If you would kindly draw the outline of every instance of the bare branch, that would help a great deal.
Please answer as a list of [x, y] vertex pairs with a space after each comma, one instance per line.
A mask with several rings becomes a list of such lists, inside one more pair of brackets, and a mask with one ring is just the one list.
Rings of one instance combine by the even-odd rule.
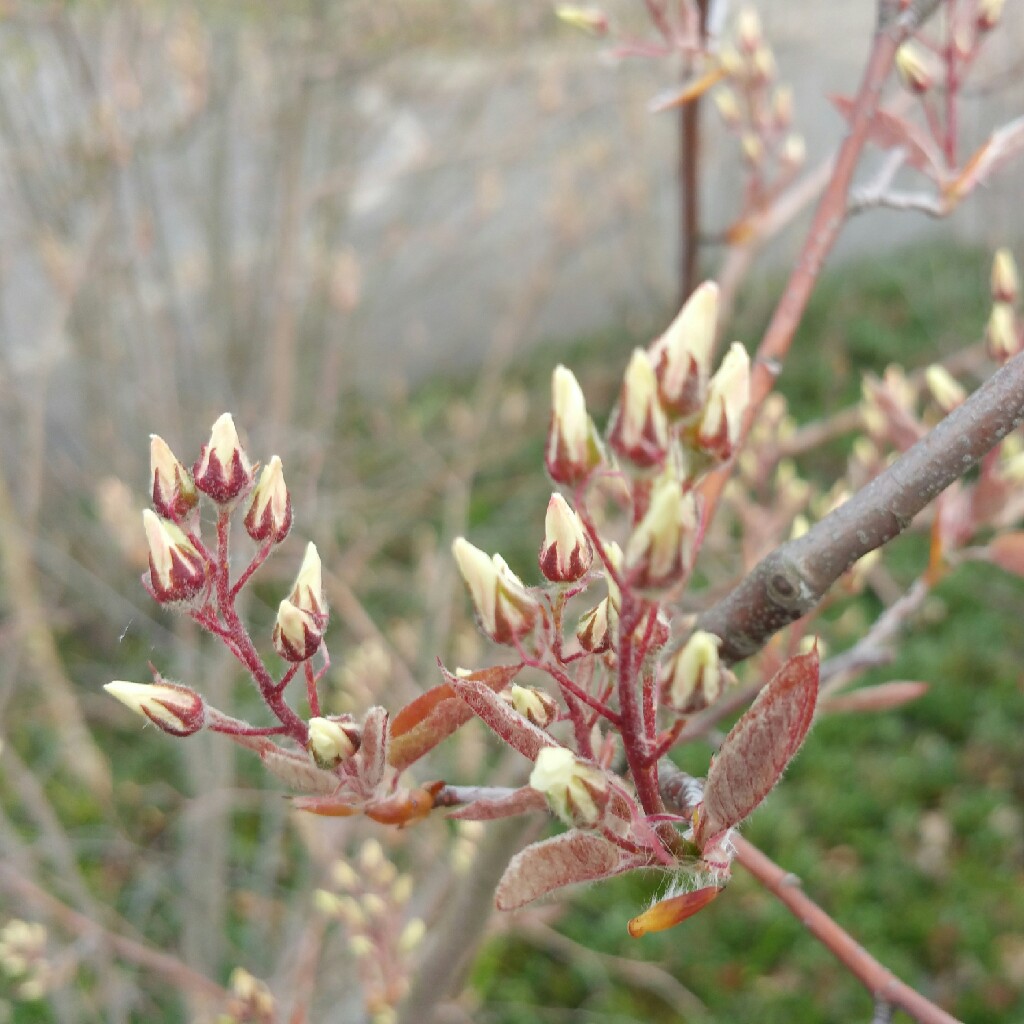
[[758, 564], [731, 593], [704, 613], [694, 628], [713, 633], [722, 639], [721, 658], [731, 664], [755, 654], [775, 632], [809, 612], [840, 576], [865, 554], [880, 547], [907, 528], [916, 514], [1024, 421], [1024, 353], [1007, 363], [950, 415], [856, 495], [812, 527], [805, 535], [782, 545]]

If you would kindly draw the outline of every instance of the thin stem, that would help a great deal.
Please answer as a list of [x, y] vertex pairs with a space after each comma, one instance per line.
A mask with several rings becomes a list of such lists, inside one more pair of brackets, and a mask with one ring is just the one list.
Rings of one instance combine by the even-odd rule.
[[230, 590], [230, 597], [232, 601], [239, 594], [251, 577], [266, 560], [273, 547], [273, 539], [268, 539], [264, 543]]

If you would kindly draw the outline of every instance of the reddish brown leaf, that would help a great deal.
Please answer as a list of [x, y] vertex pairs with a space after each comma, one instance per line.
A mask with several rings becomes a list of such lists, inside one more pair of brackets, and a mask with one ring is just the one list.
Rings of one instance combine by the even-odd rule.
[[1024, 577], [1024, 532], [1018, 531], [1001, 534], [993, 538], [987, 549], [989, 559], [995, 564], [1006, 571]]
[[506, 911], [515, 910], [561, 887], [609, 877], [635, 866], [616, 846], [596, 833], [572, 830], [531, 845], [512, 858], [497, 888], [495, 898], [497, 908]]
[[[942, 175], [942, 159], [934, 143], [921, 128], [902, 118], [878, 109], [874, 114], [869, 129], [869, 137], [874, 144], [884, 150], [903, 147], [907, 154], [907, 162], [934, 180], [939, 180]], [[833, 95], [829, 99], [845, 120], [849, 122], [854, 104], [851, 98]]]
[[823, 712], [874, 712], [892, 709], [917, 699], [924, 695], [930, 687], [928, 683], [917, 681], [906, 681], [900, 680], [861, 688], [826, 698], [821, 702], [820, 707]]
[[502, 797], [478, 799], [451, 813], [449, 817], [464, 820], [492, 820], [534, 811], [547, 811], [547, 804], [544, 795], [528, 786], [517, 789]]
[[359, 777], [368, 794], [372, 793], [383, 781], [387, 760], [389, 737], [389, 715], [385, 707], [375, 706], [369, 709], [365, 717], [362, 729], [362, 740], [358, 755], [360, 764]]
[[532, 761], [536, 760], [537, 755], [544, 746], [556, 746], [555, 741], [542, 730], [530, 722], [499, 697], [488, 685], [471, 677], [459, 678], [441, 667], [448, 681], [458, 695], [502, 740]]
[[632, 937], [637, 938], [649, 933], [661, 931], [671, 928], [697, 913], [706, 906], [722, 891], [720, 887], [711, 886], [679, 895], [657, 902], [646, 911], [632, 919], [628, 924], [628, 932]]
[[[458, 696], [447, 681], [422, 694], [400, 710], [392, 721], [389, 763], [398, 770], [403, 771], [452, 734], [474, 715], [472, 711]], [[521, 669], [521, 664], [488, 668], [472, 673], [468, 678], [479, 681], [497, 692], [505, 689]]]
[[793, 657], [784, 664], [729, 733], [711, 764], [696, 824], [696, 841], [702, 848], [711, 845], [720, 834], [743, 820], [758, 806], [778, 781], [787, 765], [800, 747], [813, 720], [819, 684], [819, 660], [816, 648], [809, 653]]

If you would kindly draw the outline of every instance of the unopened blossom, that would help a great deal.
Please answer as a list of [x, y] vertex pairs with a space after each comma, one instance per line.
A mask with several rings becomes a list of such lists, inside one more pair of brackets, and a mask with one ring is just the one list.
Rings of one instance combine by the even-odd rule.
[[739, 439], [743, 417], [749, 404], [750, 388], [750, 363], [748, 354], [740, 343], [734, 342], [730, 347], [718, 370], [709, 383], [707, 398], [697, 437], [697, 443], [701, 449], [721, 459], [729, 458], [734, 451]]
[[525, 687], [514, 683], [510, 688], [501, 695], [515, 710], [533, 724], [541, 728], [545, 728], [557, 719], [559, 711], [558, 704], [551, 695], [534, 687]]
[[315, 763], [324, 770], [330, 770], [356, 753], [360, 745], [360, 735], [358, 727], [354, 722], [317, 716], [310, 719], [308, 723], [308, 739], [307, 748]]
[[558, 19], [571, 26], [596, 35], [603, 35], [607, 33], [609, 26], [608, 16], [599, 7], [591, 5], [560, 4], [555, 7], [555, 14]]
[[160, 436], [153, 434], [151, 438], [150, 464], [151, 470], [151, 495], [153, 507], [159, 515], [171, 520], [180, 521], [198, 504], [199, 496], [190, 472], [175, 456], [167, 444]]
[[202, 729], [205, 722], [205, 705], [201, 696], [187, 687], [165, 681], [153, 684], [145, 684], [123, 681], [115, 681], [104, 685], [105, 691], [136, 713], [146, 718], [166, 733], [176, 736], [188, 736]]
[[189, 603], [203, 594], [209, 583], [208, 567], [203, 557], [179, 526], [173, 522], [161, 518], [149, 508], [142, 512], [149, 553], [149, 571], [144, 578], [156, 600], [163, 604], [174, 605]]
[[1003, 363], [1019, 352], [1021, 340], [1019, 336], [1015, 313], [1012, 305], [1007, 302], [994, 302], [986, 329], [986, 336], [989, 352], [994, 360]]
[[719, 114], [725, 124], [730, 127], [735, 127], [739, 125], [742, 117], [740, 107], [734, 91], [726, 86], [715, 91], [712, 97]]
[[282, 461], [274, 454], [263, 469], [252, 496], [250, 506], [244, 520], [245, 529], [255, 541], [271, 540], [276, 544], [284, 540], [292, 526], [292, 505], [289, 492], [284, 479]]
[[720, 638], [713, 634], [698, 630], [693, 633], [682, 647], [664, 664], [659, 682], [665, 700], [678, 711], [687, 712], [699, 709], [714, 703], [722, 691], [722, 670], [719, 656]]
[[249, 458], [242, 447], [231, 415], [225, 412], [214, 423], [208, 443], [202, 448], [200, 457], [192, 468], [196, 487], [218, 504], [230, 504], [249, 491], [253, 483], [254, 473]]
[[307, 546], [301, 565], [288, 599], [296, 607], [311, 614], [322, 628], [327, 624], [328, 608], [323, 588], [322, 575], [322, 563], [316, 546], [311, 541]]
[[966, 393], [963, 387], [952, 376], [946, 368], [938, 364], [933, 364], [927, 368], [925, 375], [926, 383], [929, 391], [942, 412], [948, 415], [966, 399]]
[[787, 136], [781, 151], [781, 162], [792, 170], [802, 166], [806, 158], [806, 145], [801, 135], [794, 133]]
[[754, 53], [761, 43], [763, 38], [761, 24], [758, 12], [752, 7], [748, 6], [741, 9], [737, 17], [736, 30], [736, 37], [741, 47], [749, 53]]
[[895, 57], [895, 64], [898, 76], [905, 88], [914, 93], [921, 94], [926, 92], [934, 85], [935, 75], [933, 66], [923, 51], [913, 43], [907, 42], [900, 46]]
[[230, 995], [226, 1005], [227, 1017], [229, 1021], [245, 1022], [245, 1024], [273, 1024], [277, 1011], [275, 999], [266, 983], [251, 974], [243, 968], [237, 966], [231, 973], [229, 980]]
[[1015, 261], [1009, 249], [1001, 248], [995, 253], [991, 270], [990, 285], [992, 300], [996, 302], [1012, 304], [1016, 302], [1019, 292], [1019, 277]]
[[793, 93], [791, 86], [783, 84], [777, 87], [773, 93], [772, 104], [772, 112], [775, 126], [779, 131], [788, 129], [793, 120], [793, 110], [794, 106]]
[[544, 795], [552, 811], [567, 824], [594, 825], [600, 818], [608, 798], [608, 782], [603, 772], [596, 766], [582, 761], [569, 749], [562, 747], [545, 747], [539, 752], [529, 780], [530, 787]]
[[320, 647], [323, 637], [323, 630], [316, 617], [310, 612], [285, 599], [281, 601], [272, 635], [272, 641], [275, 649], [280, 656], [291, 662], [302, 662], [311, 657]]
[[613, 641], [618, 619], [616, 608], [612, 605], [609, 597], [605, 597], [593, 608], [582, 615], [577, 626], [576, 635], [583, 649], [593, 654], [603, 653], [611, 648]]
[[977, 27], [982, 31], [989, 31], [996, 27], [1001, 19], [1005, 0], [979, 0], [977, 9], [976, 20]]
[[710, 363], [716, 328], [718, 305], [718, 286], [713, 282], [704, 282], [690, 296], [668, 329], [651, 347], [650, 355], [655, 371], [661, 403], [670, 416], [685, 417], [699, 409], [703, 403], [710, 372]]
[[641, 590], [655, 590], [669, 588], [680, 582], [688, 573], [692, 564], [699, 520], [696, 502], [692, 493], [685, 491], [674, 475], [669, 473], [660, 478], [653, 488], [647, 512], [634, 529], [624, 552], [625, 571], [633, 586]]
[[574, 486], [585, 480], [604, 460], [604, 453], [595, 427], [587, 412], [584, 395], [573, 373], [560, 364], [552, 374], [552, 412], [545, 452], [545, 461], [548, 472], [554, 481], [569, 486]]
[[453, 544], [453, 554], [469, 591], [481, 629], [494, 641], [501, 644], [510, 644], [531, 630], [539, 611], [539, 605], [500, 555], [489, 556], [462, 537], [457, 537]]
[[538, 556], [539, 565], [543, 576], [553, 582], [574, 582], [583, 577], [590, 569], [593, 558], [593, 549], [577, 513], [572, 509], [561, 494], [555, 493], [550, 498], [545, 518], [545, 537]]
[[649, 468], [662, 465], [668, 449], [668, 425], [666, 415], [658, 397], [658, 383], [651, 357], [643, 349], [635, 349], [625, 372], [618, 405], [613, 416], [608, 436], [609, 445], [618, 454], [640, 468]]

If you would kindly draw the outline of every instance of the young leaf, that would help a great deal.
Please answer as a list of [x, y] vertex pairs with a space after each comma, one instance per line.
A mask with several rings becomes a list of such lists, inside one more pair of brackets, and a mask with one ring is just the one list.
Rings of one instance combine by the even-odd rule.
[[505, 702], [486, 684], [471, 677], [457, 677], [441, 667], [449, 683], [461, 699], [505, 742], [534, 762], [542, 747], [557, 745], [553, 739]]
[[606, 878], [638, 866], [634, 857], [625, 855], [613, 844], [596, 833], [577, 830], [571, 830], [549, 839], [530, 845], [512, 858], [496, 890], [495, 899], [497, 909], [507, 911], [515, 910], [563, 886]]
[[492, 820], [535, 811], [547, 811], [547, 804], [543, 795], [529, 786], [523, 786], [502, 796], [493, 798], [484, 797], [473, 801], [449, 814], [449, 817], [461, 820]]
[[362, 741], [358, 756], [360, 760], [360, 779], [368, 794], [373, 792], [383, 780], [386, 766], [389, 740], [389, 714], [383, 707], [375, 706], [369, 709], [364, 720], [362, 732]]
[[304, 754], [295, 754], [289, 751], [268, 748], [260, 751], [260, 757], [267, 769], [293, 789], [310, 793], [329, 794], [338, 788], [338, 779], [334, 774], [321, 770]]
[[[388, 758], [391, 765], [399, 771], [403, 771], [456, 731], [460, 727], [473, 717], [473, 712], [458, 696], [450, 684], [446, 682], [432, 688], [416, 698], [397, 713], [391, 723], [391, 741]], [[481, 682], [496, 692], [505, 689], [520, 671], [522, 665], [507, 665], [487, 668], [472, 673], [468, 678]]]
[[[924, 130], [905, 119], [882, 110], [875, 110], [868, 133], [872, 142], [883, 150], [902, 148], [907, 152], [907, 162], [936, 181], [943, 176], [943, 160], [934, 142]], [[832, 95], [829, 99], [843, 117], [849, 122], [854, 104], [849, 97]]]
[[787, 765], [800, 747], [813, 720], [819, 683], [819, 659], [816, 648], [809, 653], [793, 657], [784, 664], [729, 733], [711, 764], [695, 829], [696, 842], [703, 848], [709, 845], [723, 832], [739, 823], [757, 807], [778, 781]]
[[630, 935], [635, 938], [654, 932], [662, 931], [675, 926], [700, 911], [722, 891], [721, 887], [711, 886], [672, 897], [655, 903], [646, 911], [630, 920], [627, 927]]

